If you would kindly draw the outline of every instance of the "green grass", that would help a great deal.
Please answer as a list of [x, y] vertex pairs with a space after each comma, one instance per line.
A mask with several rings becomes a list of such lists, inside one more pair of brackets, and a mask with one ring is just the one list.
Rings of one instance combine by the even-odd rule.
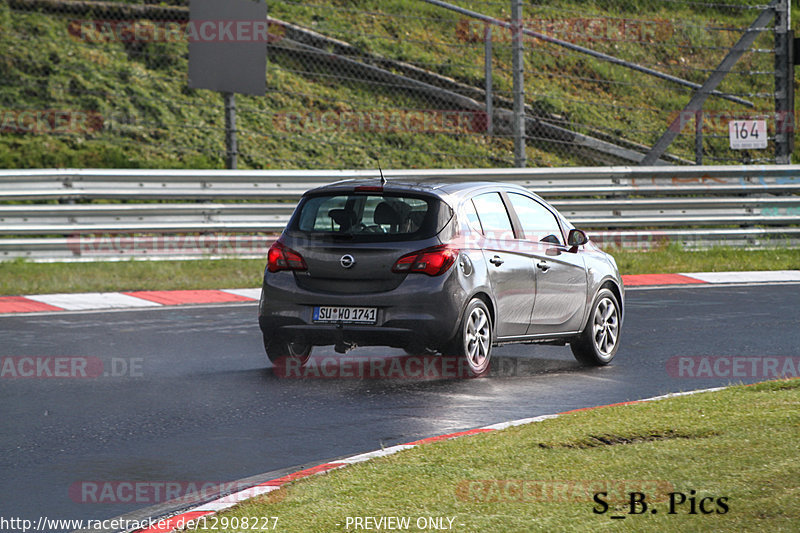
[[800, 248], [777, 248], [758, 250], [744, 250], [727, 247], [717, 247], [700, 251], [684, 251], [678, 246], [672, 245], [664, 249], [645, 252], [623, 251], [611, 249], [605, 250], [614, 255], [620, 270], [623, 274], [639, 274], [693, 272], [757, 271], [768, 270], [793, 270], [800, 269]]
[[[0, 167], [214, 168], [223, 166], [225, 146], [222, 96], [212, 91], [187, 89], [188, 48], [186, 42], [127, 42], [79, 39], [67, 31], [71, 20], [93, 19], [92, 14], [62, 15], [17, 11], [0, 2], [0, 111], [59, 110], [97, 113], [104, 120], [102, 129], [59, 135], [0, 132]], [[393, 85], [366, 83], [362, 75], [315, 57], [288, 54], [275, 49], [270, 56], [265, 97], [237, 96], [240, 168], [375, 168], [378, 157], [385, 168], [424, 168], [512, 166], [511, 139], [452, 132], [360, 131], [350, 128], [280, 128], [280, 115], [296, 111], [316, 118], [323, 112], [452, 109], [452, 105], [398, 89]], [[552, 22], [600, 21], [608, 27], [605, 39], [590, 39], [579, 34], [566, 37], [579, 44], [701, 83], [739, 35], [719, 28], [747, 28], [758, 11], [729, 6], [748, 2], [732, 0], [721, 4], [689, 2], [644, 2], [560, 0], [524, 6], [529, 26], [560, 36]], [[352, 1], [269, 2], [270, 15], [344, 41], [362, 51], [414, 64], [478, 88], [484, 85], [482, 28], [459, 15], [415, 0], [356, 0]], [[651, 144], [661, 135], [673, 113], [683, 108], [691, 93], [686, 89], [532, 39], [526, 43], [526, 101], [535, 108], [563, 117], [573, 129]], [[750, 95], [759, 111], [775, 109], [768, 95], [773, 89], [771, 54], [747, 54], [719, 87], [724, 92]], [[566, 144], [542, 142], [533, 131], [527, 152], [530, 167], [599, 164]], [[496, 95], [511, 98], [510, 32], [496, 29], [493, 78]], [[766, 156], [755, 152], [732, 154], [725, 146], [725, 140], [706, 135], [706, 149], [713, 155], [730, 158]], [[753, 111], [740, 105], [711, 97], [705, 109], [728, 117]], [[507, 20], [508, 3], [462, 2], [458, 4]], [[693, 160], [695, 138], [689, 134], [678, 137], [670, 151]], [[753, 46], [764, 51], [773, 45], [767, 32]], [[800, 18], [800, 8], [793, 6], [793, 15]], [[619, 31], [634, 32], [621, 39]], [[727, 135], [718, 127], [710, 133]]]
[[[216, 260], [164, 261], [136, 261], [81, 263], [35, 263], [19, 260], [0, 262], [0, 295], [13, 295], [130, 290], [205, 289], [260, 287], [265, 261], [261, 259], [221, 259]], [[646, 252], [611, 250], [623, 274], [634, 274], [762, 270], [789, 270], [800, 269], [800, 249], [787, 248], [744, 251], [732, 248], [716, 248], [704, 251], [684, 251], [674, 245], [668, 248]]]
[[[618, 531], [687, 532], [796, 531], [800, 518], [800, 380], [794, 379], [640, 404], [580, 412], [503, 431], [430, 444], [300, 481], [220, 514], [220, 524], [244, 517], [277, 517], [277, 531], [319, 532], [346, 531], [347, 517], [410, 517], [413, 525], [419, 517], [454, 517], [453, 531], [498, 532], [543, 531], [549, 532]], [[628, 492], [646, 493], [649, 512], [613, 521], [609, 516], [629, 513]], [[608, 512], [603, 514], [592, 513], [602, 508], [591, 499], [596, 490], [607, 490]], [[669, 513], [670, 492], [684, 493], [688, 501]], [[712, 513], [699, 513], [699, 501], [709, 498], [704, 507]], [[690, 514], [692, 495], [698, 505], [696, 514]]]
[[100, 262], [88, 263], [33, 263], [17, 260], [0, 263], [0, 295], [10, 295], [138, 290], [197, 289], [243, 288], [260, 286], [265, 264], [264, 260], [221, 259], [217, 260]]

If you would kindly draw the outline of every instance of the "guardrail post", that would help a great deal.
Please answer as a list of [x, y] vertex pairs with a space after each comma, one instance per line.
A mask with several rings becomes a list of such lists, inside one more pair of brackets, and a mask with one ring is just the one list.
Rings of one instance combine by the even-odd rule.
[[225, 108], [226, 148], [226, 169], [237, 169], [237, 156], [238, 152], [236, 130], [236, 118], [235, 97], [235, 93], [224, 92]]
[[777, 164], [790, 164], [793, 149], [794, 127], [794, 73], [792, 41], [790, 26], [790, 9], [788, 0], [779, 0], [775, 8], [775, 101], [776, 119], [775, 142], [775, 158]]
[[523, 46], [523, 31], [522, 8], [520, 0], [511, 0], [512, 61], [513, 81], [513, 118], [515, 167], [526, 167], [525, 111], [524, 106], [524, 69]]

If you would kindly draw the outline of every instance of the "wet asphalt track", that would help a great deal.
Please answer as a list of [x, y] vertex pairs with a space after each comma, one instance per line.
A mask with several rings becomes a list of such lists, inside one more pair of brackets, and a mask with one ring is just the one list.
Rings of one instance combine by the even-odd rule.
[[[102, 359], [106, 370], [129, 374], [88, 379], [0, 378], [0, 517], [109, 518], [144, 507], [151, 503], [81, 503], [69, 488], [88, 481], [230, 481], [260, 473], [507, 420], [742, 381], [751, 382], [762, 378], [685, 378], [669, 376], [666, 364], [672, 356], [800, 356], [800, 285], [640, 289], [627, 292], [627, 311], [621, 350], [611, 367], [596, 369], [578, 368], [567, 347], [506, 346], [495, 351], [497, 373], [489, 378], [474, 380], [437, 380], [281, 379], [267, 366], [257, 326], [255, 304], [218, 307], [0, 317], [0, 356], [83, 356]], [[360, 348], [350, 355], [403, 355], [397, 350]], [[315, 349], [316, 357], [333, 354], [332, 348]]]

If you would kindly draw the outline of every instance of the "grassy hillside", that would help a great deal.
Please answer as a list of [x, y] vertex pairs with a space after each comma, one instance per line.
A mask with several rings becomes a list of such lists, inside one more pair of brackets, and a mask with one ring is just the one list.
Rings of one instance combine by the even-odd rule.
[[[66, 1], [57, 13], [22, 9], [20, 1], [2, 0], [0, 4], [0, 168], [70, 167], [215, 168], [224, 166], [224, 122], [222, 97], [214, 91], [187, 89], [188, 46], [185, 41], [124, 40], [118, 33], [91, 35], [74, 31], [76, 22], [109, 19], [108, 13], [76, 10]], [[511, 139], [502, 132], [490, 138], [484, 132], [445, 127], [430, 131], [324, 125], [319, 118], [358, 111], [381, 117], [421, 110], [454, 110], [454, 106], [393, 85], [367, 80], [361, 74], [318, 55], [275, 49], [271, 51], [265, 97], [237, 96], [240, 155], [239, 168], [374, 168], [378, 158], [384, 167], [461, 167], [510, 166], [513, 162]], [[717, 4], [656, 0], [644, 2], [560, 0], [525, 7], [526, 24], [537, 30], [700, 83], [740, 34], [725, 28], [744, 28], [756, 17], [757, 10], [735, 8], [742, 0]], [[691, 94], [668, 83], [533, 39], [526, 45], [526, 102], [564, 128], [616, 142], [620, 139], [651, 145]], [[364, 0], [345, 2], [331, 0], [306, 2], [267, 2], [271, 16], [350, 43], [358, 51], [407, 62], [480, 89], [484, 84], [482, 26], [462, 16], [416, 0]], [[772, 110], [772, 55], [761, 52], [748, 54], [719, 89], [749, 98], [761, 112]], [[528, 149], [529, 165], [591, 165], [599, 162], [562, 141], [546, 141], [532, 130]], [[510, 33], [496, 28], [493, 73], [496, 96], [511, 98]], [[757, 159], [773, 152], [730, 153], [721, 119], [709, 123], [705, 141], [709, 157]], [[746, 107], [713, 97], [706, 106], [719, 116], [752, 115]], [[506, 20], [509, 16], [507, 3], [472, 1], [459, 4]], [[694, 160], [694, 137], [686, 132], [669, 150], [684, 159]], [[53, 112], [65, 113], [76, 123], [83, 113], [95, 118], [89, 125], [54, 128]], [[770, 32], [757, 40], [757, 49], [772, 47]], [[287, 126], [286, 117], [294, 112], [303, 118], [298, 124]], [[32, 129], [25, 113], [38, 113], [38, 126]], [[120, 12], [118, 19], [130, 20], [131, 15]]]

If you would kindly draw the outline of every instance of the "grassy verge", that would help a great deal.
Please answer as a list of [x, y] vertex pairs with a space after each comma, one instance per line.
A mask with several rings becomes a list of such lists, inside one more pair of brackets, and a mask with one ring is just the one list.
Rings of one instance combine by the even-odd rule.
[[800, 269], [800, 248], [780, 248], [744, 251], [740, 249], [727, 247], [717, 247], [702, 251], [686, 251], [677, 246], [671, 246], [663, 249], [645, 252], [626, 251], [607, 249], [615, 258], [622, 274], [633, 274], [695, 272], [755, 271], [768, 270], [791, 270]]
[[218, 260], [166, 261], [137, 261], [82, 263], [32, 263], [21, 261], [0, 262], [0, 295], [6, 295], [89, 292], [102, 291], [191, 289], [246, 288], [260, 286], [266, 260], [223, 259]]
[[[435, 530], [431, 527], [418, 528], [417, 520], [431, 518], [453, 519], [450, 531], [647, 531], [670, 532], [703, 531], [796, 531], [800, 518], [800, 465], [797, 461], [800, 420], [800, 380], [796, 379], [642, 404], [588, 411], [494, 433], [431, 444], [305, 480], [240, 505], [221, 515], [219, 523], [233, 524], [244, 517], [277, 517], [277, 530], [310, 532], [355, 531], [355, 517], [409, 517], [408, 531]], [[649, 505], [646, 513], [630, 514], [629, 492], [643, 492]], [[595, 491], [606, 491], [607, 512], [596, 514], [603, 507], [592, 499]], [[685, 503], [675, 494], [674, 513], [670, 513], [670, 492], [685, 494]], [[623, 520], [610, 519], [611, 515], [627, 517]]]
[[[218, 260], [175, 261], [138, 261], [83, 263], [33, 263], [17, 260], [0, 263], [0, 295], [15, 295], [129, 290], [206, 289], [222, 288], [259, 287], [266, 260], [222, 259]], [[701, 252], [682, 251], [678, 247], [646, 252], [611, 250], [623, 274], [765, 270], [785, 270], [800, 269], [800, 249], [778, 249], [747, 251], [730, 248], [716, 248]]]

